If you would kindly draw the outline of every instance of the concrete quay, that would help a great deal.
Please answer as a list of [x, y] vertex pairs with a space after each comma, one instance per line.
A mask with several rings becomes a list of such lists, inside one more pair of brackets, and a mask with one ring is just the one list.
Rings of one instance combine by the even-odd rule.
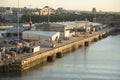
[[82, 36], [72, 37], [68, 40], [62, 41], [62, 43], [57, 43], [57, 42], [55, 43], [56, 47], [54, 48], [41, 48], [41, 51], [39, 53], [30, 55], [22, 55], [18, 57], [19, 59], [19, 61], [11, 64], [0, 66], [0, 72], [11, 72], [18, 71], [18, 72], [26, 70], [31, 68], [39, 64], [41, 64], [41, 65], [45, 63], [54, 61], [57, 58], [62, 58], [60, 57], [64, 56], [65, 53], [73, 51], [81, 47], [88, 46], [93, 42], [95, 42], [102, 39], [103, 38], [107, 37], [107, 35], [109, 31], [110, 30], [101, 30], [103, 31], [94, 32], [91, 34], [87, 34], [86, 32], [85, 36], [81, 35]]

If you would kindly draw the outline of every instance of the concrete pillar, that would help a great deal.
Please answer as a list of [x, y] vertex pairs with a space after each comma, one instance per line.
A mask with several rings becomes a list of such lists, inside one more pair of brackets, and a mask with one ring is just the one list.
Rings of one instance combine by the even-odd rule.
[[85, 41], [84, 44], [85, 46], [89, 46], [90, 44], [90, 42], [89, 41]]
[[76, 50], [77, 49], [76, 45], [73, 45], [72, 47], [72, 51]]
[[91, 43], [94, 42], [94, 38], [92, 38], [91, 41]]
[[81, 45], [84, 46], [85, 46], [84, 42], [82, 42]]
[[56, 52], [56, 58], [60, 58], [63, 57], [63, 53], [62, 52], [58, 52], [57, 54]]
[[99, 40], [96, 38], [95, 37], [93, 41], [96, 42]]
[[106, 38], [107, 36], [108, 35], [104, 34], [103, 33], [102, 38]]
[[102, 38], [102, 36], [100, 34], [98, 38], [100, 41]]
[[83, 47], [82, 43], [81, 45], [80, 43], [79, 48]]

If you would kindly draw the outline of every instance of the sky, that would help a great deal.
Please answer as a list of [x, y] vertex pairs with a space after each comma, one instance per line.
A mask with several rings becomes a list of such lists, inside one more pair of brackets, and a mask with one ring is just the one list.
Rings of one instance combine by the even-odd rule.
[[21, 7], [25, 7], [25, 6], [29, 8], [30, 6], [28, 5], [31, 5], [31, 8], [43, 8], [45, 6], [49, 6], [54, 9], [56, 9], [60, 7], [61, 7], [68, 10], [79, 10], [92, 11], [92, 8], [96, 8], [97, 11], [107, 11], [120, 12], [120, 0], [4, 0], [0, 0], [0, 7], [17, 7], [17, 2], [19, 1], [19, 6]]

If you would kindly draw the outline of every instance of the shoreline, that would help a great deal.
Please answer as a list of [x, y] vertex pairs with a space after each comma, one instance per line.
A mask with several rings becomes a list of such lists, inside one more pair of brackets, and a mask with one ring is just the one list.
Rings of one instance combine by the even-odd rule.
[[57, 44], [59, 45], [54, 48], [51, 48], [42, 52], [38, 53], [39, 54], [35, 54], [25, 57], [25, 58], [20, 60], [20, 61], [13, 64], [6, 65], [0, 66], [0, 72], [15, 72], [15, 71], [19, 72], [27, 70], [39, 64], [40, 65], [41, 65], [48, 62], [53, 62], [56, 58], [60, 58], [64, 56], [66, 52], [67, 53], [73, 51], [79, 48], [84, 46], [88, 46], [92, 43], [102, 39], [103, 38], [107, 37], [107, 36], [109, 32], [110, 31], [102, 31], [95, 34], [90, 35], [92, 34], [88, 35], [90, 36], [79, 38], [80, 37], [76, 37], [75, 36], [76, 40], [72, 40], [71, 42], [65, 41], [67, 42], [66, 44], [60, 43]]

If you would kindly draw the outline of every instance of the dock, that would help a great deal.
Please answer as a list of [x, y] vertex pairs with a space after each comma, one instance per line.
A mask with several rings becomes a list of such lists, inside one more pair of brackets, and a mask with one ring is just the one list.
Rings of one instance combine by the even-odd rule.
[[0, 72], [13, 72], [17, 71], [19, 72], [27, 70], [39, 64], [40, 65], [44, 64], [48, 62], [53, 62], [56, 58], [60, 58], [64, 56], [66, 53], [71, 52], [79, 48], [88, 46], [94, 42], [95, 42], [104, 38], [107, 37], [107, 36], [110, 31], [111, 30], [102, 30], [102, 31], [91, 33], [93, 34], [85, 34], [85, 36], [79, 36], [70, 38], [70, 40], [67, 40], [60, 43], [56, 43], [56, 47], [54, 48], [45, 48], [47, 49], [43, 48], [43, 50], [41, 47], [41, 51], [39, 53], [31, 55], [25, 55], [20, 57], [19, 60], [14, 63], [4, 65], [0, 66]]

